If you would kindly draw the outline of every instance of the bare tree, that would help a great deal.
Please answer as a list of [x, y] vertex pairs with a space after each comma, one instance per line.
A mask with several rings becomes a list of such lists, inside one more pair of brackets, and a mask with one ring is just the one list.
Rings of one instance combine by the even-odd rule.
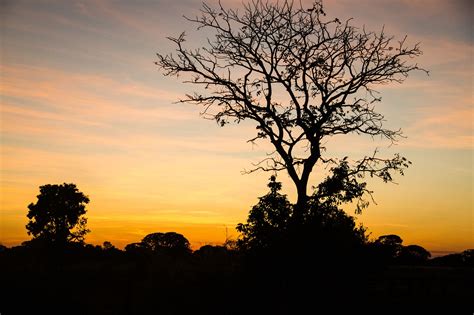
[[[308, 198], [307, 192], [309, 178], [316, 164], [340, 163], [341, 161], [325, 155], [324, 139], [336, 135], [357, 134], [383, 138], [395, 143], [402, 135], [401, 130], [389, 130], [383, 126], [384, 116], [375, 111], [375, 104], [381, 100], [374, 86], [395, 82], [401, 84], [412, 70], [424, 70], [409, 60], [422, 54], [418, 44], [408, 47], [405, 38], [397, 41], [385, 34], [383, 29], [379, 32], [371, 32], [351, 25], [351, 18], [343, 23], [338, 19], [327, 19], [321, 0], [316, 0], [309, 9], [288, 0], [277, 3], [255, 0], [243, 6], [243, 11], [224, 8], [221, 4], [215, 9], [203, 3], [200, 16], [185, 19], [196, 24], [199, 30], [208, 29], [213, 33], [203, 48], [195, 49], [185, 48], [185, 32], [176, 38], [168, 37], [176, 46], [176, 54], [158, 54], [157, 64], [167, 76], [188, 74], [184, 82], [201, 86], [198, 92], [186, 95], [180, 102], [203, 105], [203, 117], [214, 119], [221, 125], [250, 119], [257, 123], [257, 133], [251, 142], [261, 139], [268, 139], [275, 149], [251, 170], [277, 171], [286, 170], [297, 188], [297, 202], [295, 206], [295, 217], [301, 214]], [[391, 182], [393, 172], [402, 172], [410, 163], [398, 154], [391, 158], [381, 158], [375, 153], [353, 163], [348, 176], [376, 176]]]

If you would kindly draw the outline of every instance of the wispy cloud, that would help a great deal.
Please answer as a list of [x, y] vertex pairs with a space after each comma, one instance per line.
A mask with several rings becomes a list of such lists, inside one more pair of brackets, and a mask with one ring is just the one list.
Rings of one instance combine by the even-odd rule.
[[2, 96], [2, 112], [5, 125], [1, 127], [7, 132], [13, 132], [4, 128], [9, 128], [10, 117], [14, 115], [31, 121], [36, 120], [40, 125], [50, 120], [59, 120], [70, 123], [85, 124], [110, 125], [122, 121], [169, 121], [194, 119], [196, 114], [186, 107], [175, 106], [171, 103], [178, 98], [178, 94], [165, 90], [131, 81], [123, 82], [99, 75], [74, 74], [46, 68], [23, 66], [3, 66], [1, 70], [2, 76], [2, 86], [0, 92]]

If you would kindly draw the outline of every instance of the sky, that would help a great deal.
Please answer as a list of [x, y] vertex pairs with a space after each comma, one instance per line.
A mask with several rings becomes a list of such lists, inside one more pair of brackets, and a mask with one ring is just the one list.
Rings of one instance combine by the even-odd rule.
[[[25, 229], [28, 204], [36, 201], [40, 186], [46, 184], [74, 183], [92, 200], [87, 207], [89, 234], [85, 240], [96, 245], [108, 240], [118, 247], [141, 240], [147, 233], [174, 231], [182, 234], [190, 240], [194, 248], [207, 244], [218, 244], [238, 236], [235, 225], [245, 221], [251, 208], [266, 191], [269, 173], [241, 174], [264, 157], [269, 148], [264, 144], [254, 146], [246, 142], [255, 134], [255, 126], [250, 122], [221, 128], [214, 122], [200, 118], [201, 107], [175, 103], [182, 95], [194, 91], [192, 86], [181, 83], [180, 78], [165, 77], [154, 64], [156, 53], [171, 53], [175, 47], [166, 38], [187, 31], [190, 45], [196, 44], [205, 35], [184, 19], [182, 15], [195, 16], [202, 5], [200, 1], [81, 1], [0, 1], [0, 243], [11, 247], [29, 239]], [[409, 44], [420, 42], [423, 54], [415, 61], [431, 73], [414, 73], [401, 85], [396, 84], [380, 87], [382, 102], [376, 106], [387, 118], [386, 126], [402, 129], [406, 138], [393, 146], [360, 137], [339, 138], [327, 146], [337, 156], [370, 154], [376, 146], [387, 156], [397, 151], [414, 163], [403, 177], [396, 177], [397, 185], [369, 181], [376, 202], [355, 218], [367, 227], [373, 238], [386, 234], [399, 234], [406, 244], [419, 244], [435, 254], [474, 248], [473, 127], [473, 52], [472, 1], [416, 0], [328, 0], [324, 3], [327, 15], [341, 19], [354, 18], [353, 24], [377, 31], [384, 27], [386, 33], [400, 39], [407, 35]], [[282, 172], [278, 177], [291, 201], [295, 201], [295, 191], [287, 175]], [[223, 6], [239, 8], [241, 1], [222, 0]], [[311, 2], [302, 0], [303, 6], [311, 6]], [[218, 1], [207, 1], [215, 6]]]

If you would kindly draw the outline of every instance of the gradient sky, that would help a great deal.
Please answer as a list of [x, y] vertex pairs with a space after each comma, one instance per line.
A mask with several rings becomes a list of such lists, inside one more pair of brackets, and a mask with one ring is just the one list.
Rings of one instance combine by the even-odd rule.
[[[179, 97], [193, 88], [174, 78], [164, 77], [154, 65], [156, 52], [171, 52], [174, 46], [164, 37], [188, 31], [190, 46], [200, 38], [191, 24], [182, 19], [183, 14], [194, 16], [201, 5], [200, 1], [62, 1], [0, 1], [1, 56], [0, 169], [0, 242], [10, 247], [30, 238], [25, 231], [27, 204], [36, 201], [39, 185], [72, 182], [91, 199], [88, 209], [89, 227], [92, 231], [85, 241], [96, 244], [108, 240], [120, 247], [139, 240], [148, 233], [174, 231], [184, 234], [195, 247], [210, 243], [223, 243], [227, 226], [229, 236], [236, 238], [235, 225], [246, 220], [248, 211], [267, 190], [268, 173], [240, 174], [264, 156], [268, 146], [245, 143], [255, 132], [253, 123], [221, 128], [213, 122], [199, 118], [200, 108], [185, 104], [173, 104]], [[474, 247], [473, 222], [473, 53], [472, 2], [435, 0], [325, 0], [326, 11], [330, 17], [354, 18], [354, 24], [376, 31], [385, 25], [386, 33], [400, 38], [407, 34], [409, 43], [420, 42], [424, 54], [416, 61], [430, 72], [430, 76], [415, 72], [403, 85], [389, 85], [380, 89], [383, 101], [378, 110], [387, 116], [387, 126], [402, 128], [406, 137], [395, 148], [363, 138], [341, 138], [327, 144], [335, 156], [370, 154], [376, 146], [385, 154], [399, 152], [414, 163], [405, 176], [396, 178], [398, 185], [370, 182], [377, 204], [373, 204], [358, 218], [375, 237], [384, 234], [399, 234], [406, 244], [418, 244], [433, 252], [458, 251]], [[283, 173], [279, 176], [285, 191], [294, 202], [295, 194], [289, 178]], [[225, 0], [223, 6], [239, 6], [241, 2]], [[311, 1], [301, 1], [309, 7]]]

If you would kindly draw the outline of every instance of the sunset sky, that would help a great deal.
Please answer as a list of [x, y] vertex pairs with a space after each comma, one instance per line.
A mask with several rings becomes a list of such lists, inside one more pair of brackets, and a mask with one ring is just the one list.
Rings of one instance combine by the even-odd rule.
[[[182, 84], [180, 78], [164, 77], [154, 63], [157, 52], [171, 52], [174, 47], [166, 38], [187, 31], [190, 46], [202, 36], [182, 15], [194, 16], [201, 7], [201, 1], [75, 1], [0, 1], [0, 93], [1, 97], [0, 114], [0, 243], [11, 247], [29, 239], [25, 228], [28, 203], [35, 202], [39, 186], [44, 184], [75, 183], [91, 200], [87, 215], [91, 232], [85, 240], [96, 245], [108, 240], [118, 247], [138, 241], [148, 233], [174, 231], [186, 236], [195, 248], [208, 243], [222, 243], [227, 235], [236, 238], [235, 224], [245, 221], [249, 210], [267, 190], [268, 173], [240, 174], [266, 155], [268, 145], [253, 146], [246, 142], [256, 132], [252, 122], [220, 128], [215, 122], [199, 118], [201, 108], [190, 105], [173, 103], [182, 95], [193, 90], [193, 86]], [[418, 244], [433, 252], [458, 251], [474, 247], [473, 128], [473, 34], [471, 1], [421, 0], [328, 0], [324, 2], [328, 16], [343, 19], [354, 17], [353, 24], [379, 31], [385, 24], [385, 32], [399, 39], [408, 34], [409, 43], [420, 42], [423, 55], [415, 61], [431, 72], [428, 77], [423, 72], [413, 73], [403, 85], [388, 85], [379, 89], [383, 100], [377, 110], [386, 116], [388, 126], [402, 129], [407, 138], [394, 147], [362, 137], [340, 138], [327, 146], [336, 156], [370, 154], [377, 146], [385, 156], [398, 151], [414, 163], [405, 176], [396, 178], [397, 185], [370, 181], [376, 202], [357, 217], [375, 237], [384, 234], [399, 234], [406, 244]], [[285, 173], [280, 173], [279, 178], [291, 200], [295, 200], [293, 185]], [[241, 1], [222, 0], [223, 6], [240, 7]], [[302, 1], [304, 6], [311, 7], [311, 1]], [[216, 5], [217, 1], [211, 0], [207, 4]]]

